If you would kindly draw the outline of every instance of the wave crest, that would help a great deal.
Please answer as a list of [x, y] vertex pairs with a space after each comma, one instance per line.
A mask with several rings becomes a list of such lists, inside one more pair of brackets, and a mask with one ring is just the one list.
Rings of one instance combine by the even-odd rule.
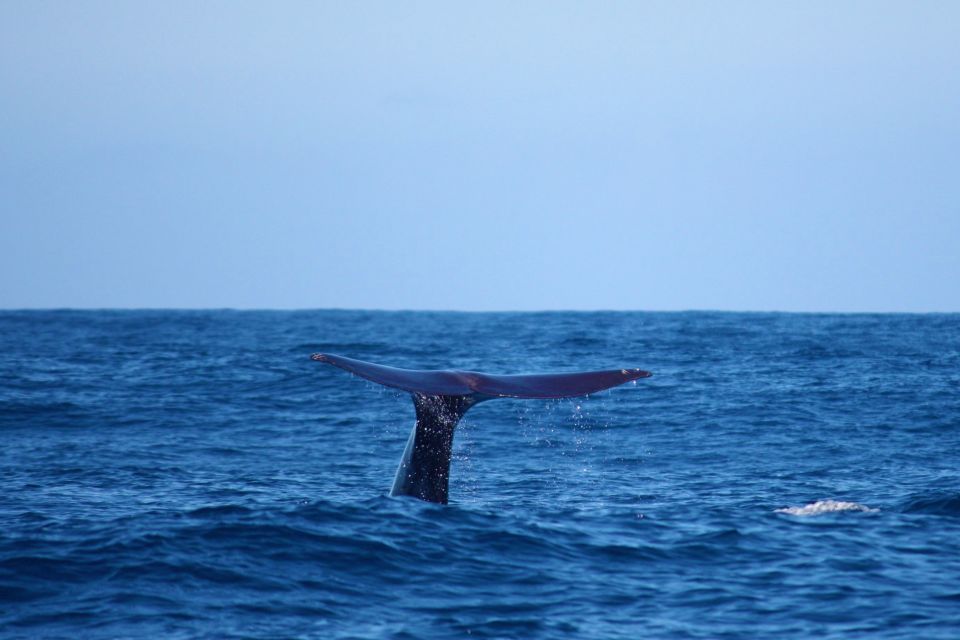
[[825, 500], [819, 500], [801, 507], [791, 507], [776, 509], [774, 512], [797, 516], [811, 516], [831, 513], [848, 511], [867, 512], [876, 512], [878, 509], [871, 508], [856, 502], [848, 501], [837, 501], [830, 499]]

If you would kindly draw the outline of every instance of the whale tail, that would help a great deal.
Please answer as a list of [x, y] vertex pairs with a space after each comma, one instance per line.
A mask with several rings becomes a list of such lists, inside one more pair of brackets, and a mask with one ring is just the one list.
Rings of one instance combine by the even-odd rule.
[[313, 360], [331, 364], [370, 381], [411, 393], [416, 413], [416, 421], [406, 445], [391, 491], [392, 496], [406, 495], [441, 504], [448, 503], [449, 472], [454, 430], [458, 422], [471, 407], [480, 402], [497, 398], [526, 398], [549, 399], [580, 396], [617, 386], [626, 382], [651, 376], [650, 372], [638, 369], [624, 369], [571, 373], [522, 375], [494, 375], [468, 371], [448, 370], [409, 370], [390, 367], [330, 354], [317, 353], [310, 356]]

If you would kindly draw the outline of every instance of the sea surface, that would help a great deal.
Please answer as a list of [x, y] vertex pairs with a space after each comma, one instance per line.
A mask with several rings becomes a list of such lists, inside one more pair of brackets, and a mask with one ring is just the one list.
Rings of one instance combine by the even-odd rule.
[[[0, 638], [777, 638], [960, 638], [960, 315], [828, 315], [761, 313], [449, 313], [337, 311], [63, 311], [0, 312]], [[497, 400], [474, 407], [457, 430], [448, 507], [386, 495], [415, 416], [410, 398], [309, 359], [321, 351], [408, 368], [451, 368], [507, 373], [641, 367], [654, 377], [585, 398], [555, 401]]]

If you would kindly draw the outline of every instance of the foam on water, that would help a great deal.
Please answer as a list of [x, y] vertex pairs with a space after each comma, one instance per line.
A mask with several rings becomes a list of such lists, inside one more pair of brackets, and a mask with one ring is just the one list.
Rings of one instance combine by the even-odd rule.
[[859, 503], [848, 501], [837, 501], [829, 499], [814, 502], [801, 507], [792, 507], [776, 509], [774, 512], [797, 516], [813, 516], [825, 514], [850, 511], [863, 512], [875, 512], [879, 509], [873, 509]]

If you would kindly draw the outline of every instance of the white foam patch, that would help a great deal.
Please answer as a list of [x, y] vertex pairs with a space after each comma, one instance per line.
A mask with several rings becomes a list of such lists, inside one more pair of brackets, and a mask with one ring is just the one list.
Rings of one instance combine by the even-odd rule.
[[831, 513], [848, 511], [867, 512], [875, 512], [879, 509], [873, 509], [859, 503], [848, 501], [837, 501], [829, 499], [814, 502], [801, 507], [792, 507], [777, 509], [774, 512], [797, 516], [811, 516]]

